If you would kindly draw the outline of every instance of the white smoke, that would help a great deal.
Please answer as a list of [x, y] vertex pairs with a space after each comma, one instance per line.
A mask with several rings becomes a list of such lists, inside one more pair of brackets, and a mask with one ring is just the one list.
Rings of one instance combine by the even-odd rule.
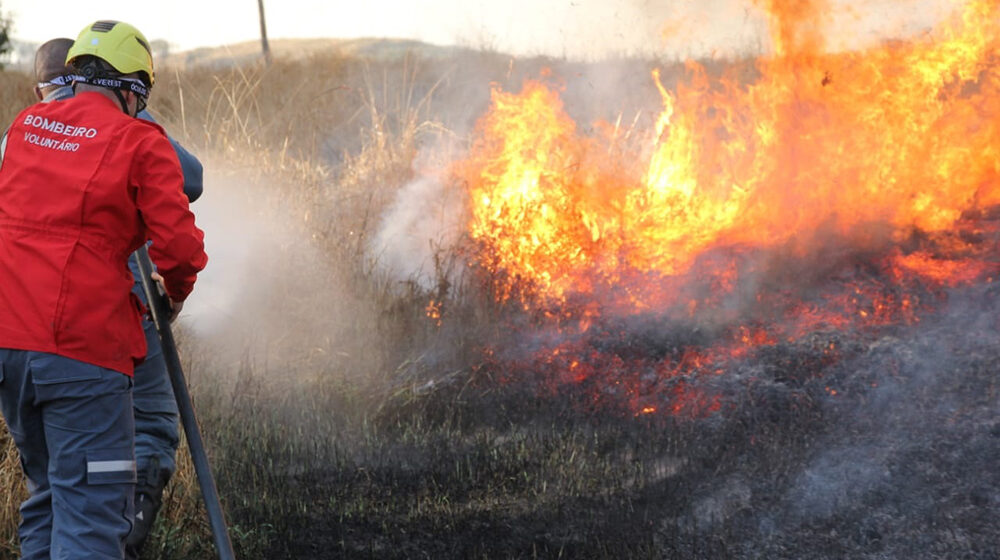
[[279, 191], [298, 187], [274, 182], [274, 178], [237, 169], [231, 163], [206, 161], [205, 192], [192, 206], [197, 225], [204, 231], [208, 265], [199, 277], [178, 321], [216, 354], [232, 353], [231, 358], [246, 357], [248, 352], [265, 356], [287, 346], [286, 350], [305, 353], [324, 344], [335, 326], [350, 323], [352, 313], [344, 310], [345, 298], [341, 298], [334, 267], [309, 235], [302, 233], [302, 220], [290, 205], [281, 203]]
[[[668, 59], [731, 57], [768, 52], [771, 48], [767, 19], [760, 0], [705, 0], [698, 2], [657, 2], [650, 0], [571, 0], [541, 3], [528, 0], [513, 0], [507, 3], [471, 2], [456, 13], [438, 12], [436, 23], [425, 26], [429, 40], [444, 42], [441, 26], [457, 21], [457, 26], [451, 33], [451, 41], [475, 47], [485, 46], [517, 55], [542, 55], [590, 60], [623, 56], [649, 56]], [[827, 47], [833, 50], [862, 48], [887, 39], [906, 37], [923, 32], [954, 12], [962, 2], [950, 0], [827, 0], [820, 22]]]
[[398, 192], [392, 204], [383, 215], [380, 225], [371, 247], [371, 254], [381, 269], [397, 282], [415, 282], [423, 288], [430, 289], [436, 284], [440, 274], [449, 272], [441, 267], [448, 265], [440, 259], [453, 256], [465, 229], [465, 213], [463, 199], [455, 189], [449, 189], [438, 177], [422, 176], [402, 187]]

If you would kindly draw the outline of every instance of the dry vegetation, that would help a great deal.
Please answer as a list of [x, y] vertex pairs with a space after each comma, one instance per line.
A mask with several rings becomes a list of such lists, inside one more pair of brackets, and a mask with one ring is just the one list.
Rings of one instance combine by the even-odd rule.
[[[955, 333], [958, 309], [916, 329], [847, 337], [831, 332], [765, 349], [733, 366], [717, 387], [731, 405], [712, 417], [638, 419], [612, 406], [586, 406], [589, 397], [573, 390], [541, 395], [528, 384], [496, 385], [496, 372], [478, 350], [501, 335], [510, 310], [491, 304], [474, 283], [452, 284], [440, 273], [432, 286], [396, 280], [366, 251], [382, 216], [428, 146], [462, 150], [475, 119], [487, 107], [490, 81], [516, 90], [524, 76], [537, 76], [552, 60], [512, 60], [498, 54], [468, 51], [442, 58], [413, 55], [374, 60], [331, 53], [281, 60], [274, 64], [161, 71], [152, 106], [167, 128], [225, 176], [246, 184], [247, 196], [292, 218], [290, 228], [311, 251], [290, 250], [263, 255], [257, 285], [224, 334], [198, 336], [192, 325], [181, 325], [184, 359], [238, 556], [248, 558], [996, 558], [1000, 534], [994, 520], [1000, 506], [994, 367], [1000, 357], [995, 341], [996, 289], [958, 295], [979, 310], [976, 334]], [[653, 61], [620, 61], [604, 65], [558, 64], [570, 110], [610, 119], [636, 100], [657, 98], [646, 73]], [[212, 558], [213, 550], [192, 470], [184, 457], [146, 559]], [[648, 325], [633, 328], [634, 346], [619, 349], [614, 334], [595, 329], [594, 344], [612, 351], [670, 353], [691, 333]], [[10, 447], [0, 463], [7, 499], [0, 507], [2, 542], [13, 552], [20, 480]], [[26, 77], [6, 72], [0, 82], [7, 122], [30, 99]], [[449, 304], [441, 326], [424, 312], [431, 299]], [[625, 101], [593, 79], [603, 76], [635, 94]], [[845, 388], [839, 400], [830, 400], [829, 385]], [[440, 254], [439, 273], [457, 256]]]

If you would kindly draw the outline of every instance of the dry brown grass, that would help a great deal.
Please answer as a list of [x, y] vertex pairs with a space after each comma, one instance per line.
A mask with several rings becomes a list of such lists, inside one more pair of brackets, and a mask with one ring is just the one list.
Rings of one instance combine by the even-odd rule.
[[19, 72], [0, 71], [0, 121], [5, 129], [16, 115], [27, 106], [36, 101], [32, 90], [34, 83], [30, 76]]
[[3, 498], [0, 502], [0, 556], [6, 557], [14, 555], [18, 549], [18, 539], [16, 530], [20, 517], [18, 509], [22, 501], [27, 498], [27, 491], [22, 477], [19, 456], [12, 439], [6, 431], [4, 426], [4, 431], [0, 445], [0, 483]]

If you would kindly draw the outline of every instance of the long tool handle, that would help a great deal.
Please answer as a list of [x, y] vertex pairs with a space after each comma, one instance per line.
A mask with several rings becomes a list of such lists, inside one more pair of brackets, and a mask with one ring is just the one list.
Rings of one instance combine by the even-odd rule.
[[213, 536], [220, 560], [236, 560], [228, 533], [223, 511], [193, 408], [192, 402], [183, 373], [177, 349], [169, 323], [170, 309], [167, 296], [160, 291], [158, 286], [152, 279], [153, 266], [148, 254], [147, 247], [143, 246], [135, 252], [143, 287], [147, 297], [151, 314], [160, 338], [167, 369], [174, 392], [192, 460], [203, 496]]

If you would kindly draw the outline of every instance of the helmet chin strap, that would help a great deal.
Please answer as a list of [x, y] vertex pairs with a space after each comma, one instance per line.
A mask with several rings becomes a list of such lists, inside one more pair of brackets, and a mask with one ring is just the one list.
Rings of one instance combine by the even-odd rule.
[[124, 95], [120, 90], [114, 89], [110, 91], [112, 91], [117, 98], [122, 108], [124, 113], [130, 116], [134, 116], [129, 111], [128, 105]]

